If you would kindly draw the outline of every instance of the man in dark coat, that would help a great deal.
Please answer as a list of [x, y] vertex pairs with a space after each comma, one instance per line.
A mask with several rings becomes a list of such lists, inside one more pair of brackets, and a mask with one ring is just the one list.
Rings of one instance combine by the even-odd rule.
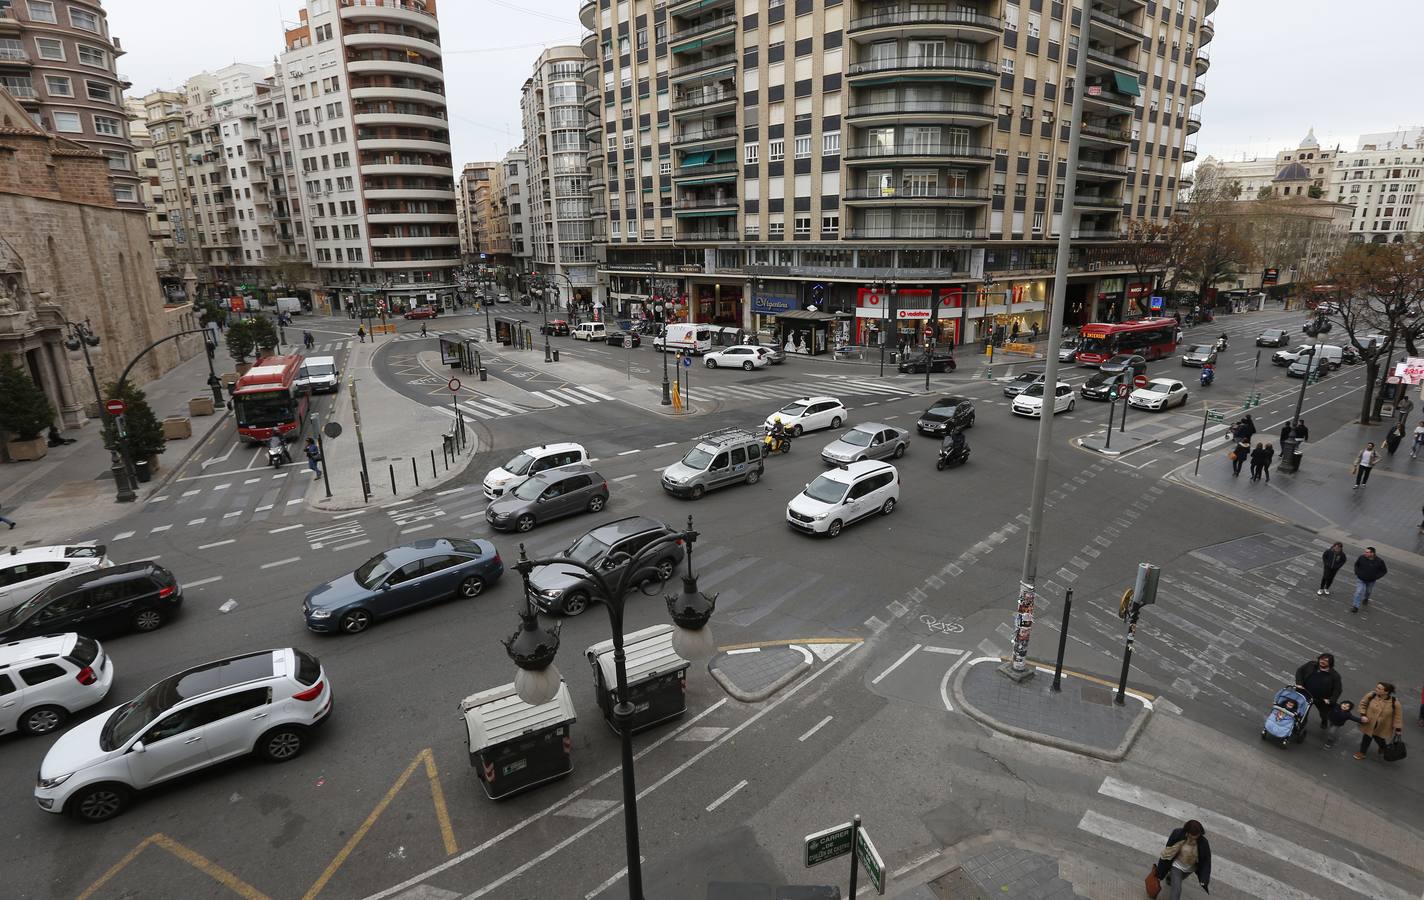
[[1362, 555], [1355, 560], [1354, 569], [1357, 580], [1357, 585], [1352, 598], [1352, 613], [1357, 613], [1361, 605], [1367, 605], [1370, 599], [1374, 583], [1387, 574], [1387, 567], [1384, 562], [1377, 554], [1374, 547], [1367, 547]]
[[1180, 895], [1180, 884], [1187, 874], [1195, 874], [1204, 891], [1209, 892], [1209, 885], [1211, 866], [1211, 851], [1201, 823], [1196, 820], [1189, 820], [1181, 827], [1174, 829], [1167, 838], [1166, 845], [1155, 865], [1154, 871], [1164, 886], [1172, 896], [1171, 880], [1177, 881], [1176, 896]]
[[1304, 691], [1310, 698], [1320, 714], [1322, 729], [1329, 729], [1331, 708], [1337, 702], [1342, 691], [1342, 681], [1336, 668], [1333, 654], [1326, 652], [1319, 655], [1316, 659], [1306, 661], [1296, 670], [1295, 677], [1296, 686]]

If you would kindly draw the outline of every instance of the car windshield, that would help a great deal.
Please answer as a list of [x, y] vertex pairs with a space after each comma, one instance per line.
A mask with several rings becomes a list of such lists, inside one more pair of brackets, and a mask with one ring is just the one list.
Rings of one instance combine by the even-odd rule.
[[1036, 383], [1028, 387], [1020, 396], [1027, 397], [1043, 397], [1045, 384], [1041, 383]]
[[831, 478], [826, 475], [821, 475], [808, 485], [804, 491], [805, 495], [815, 500], [828, 504], [840, 502], [847, 490], [847, 486], [844, 482]]
[[305, 377], [321, 377], [330, 375], [334, 373], [334, 366], [325, 364], [316, 364], [303, 367], [303, 373]]
[[1087, 381], [1085, 386], [1092, 387], [1097, 387], [1102, 385], [1119, 379], [1120, 375], [1100, 371], [1092, 374]]
[[1160, 393], [1164, 394], [1170, 392], [1173, 386], [1172, 382], [1156, 381], [1151, 381], [1143, 390], [1153, 393]]
[[513, 496], [522, 500], [534, 500], [538, 498], [548, 486], [545, 482], [537, 478], [533, 478], [524, 482], [513, 491]]
[[789, 404], [778, 411], [789, 416], [798, 417], [804, 413], [807, 407], [806, 403], [797, 402]]
[[1078, 345], [1079, 351], [1086, 353], [1104, 353], [1111, 352], [1112, 347], [1115, 342], [1115, 338], [1095, 337], [1089, 337], [1081, 340]]
[[505, 463], [502, 468], [514, 475], [524, 475], [536, 459], [526, 452], [522, 452], [517, 455]]
[[939, 416], [944, 417], [952, 417], [956, 411], [957, 405], [939, 405], [930, 408], [925, 415]]
[[564, 554], [568, 558], [581, 563], [590, 564], [607, 554], [610, 549], [609, 545], [597, 539], [591, 534], [586, 534], [567, 550]]
[[100, 735], [100, 748], [107, 752], [122, 746], [160, 717], [178, 701], [175, 678], [171, 677], [152, 686], [136, 697], [116, 709], [105, 725]]
[[1127, 366], [1133, 359], [1132, 355], [1120, 354], [1113, 357], [1107, 361], [1106, 366]]
[[1267, 330], [1262, 333], [1262, 337], [1269, 338], [1278, 338], [1284, 333], [1279, 330]]
[[873, 436], [873, 433], [857, 429], [853, 429], [841, 436], [840, 441], [853, 446], [864, 447], [869, 445]]
[[354, 574], [356, 581], [364, 587], [369, 589], [373, 588], [397, 567], [383, 553], [372, 558], [357, 569]]
[[293, 420], [292, 399], [285, 391], [267, 391], [252, 394], [238, 395], [234, 398], [236, 417], [239, 426], [253, 428], [270, 428]]
[[1036, 371], [1029, 371], [1018, 376], [1014, 381], [1021, 382], [1034, 382], [1043, 377], [1043, 373]]
[[5, 627], [13, 626], [26, 619], [47, 602], [56, 589], [52, 585], [14, 608], [0, 615], [0, 622]]
[[713, 458], [713, 454], [699, 446], [692, 448], [682, 459], [682, 464], [692, 469], [701, 471], [706, 469]]
[[1211, 345], [1194, 345], [1189, 348], [1189, 353], [1198, 354], [1209, 354], [1213, 349]]

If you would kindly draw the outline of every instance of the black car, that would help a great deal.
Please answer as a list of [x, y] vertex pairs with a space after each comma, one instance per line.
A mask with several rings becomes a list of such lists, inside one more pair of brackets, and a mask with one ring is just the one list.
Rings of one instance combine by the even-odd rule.
[[606, 332], [605, 343], [610, 346], [621, 347], [624, 345], [625, 337], [632, 337], [632, 346], [636, 348], [641, 346], [641, 337], [636, 332], [620, 330]]
[[1109, 372], [1097, 371], [1080, 387], [1080, 394], [1084, 399], [1104, 401], [1115, 399], [1117, 387], [1124, 384], [1131, 386], [1132, 372]]
[[566, 336], [570, 335], [570, 327], [568, 321], [561, 319], [554, 319], [541, 326], [541, 332], [548, 335], [559, 336]]
[[1144, 356], [1138, 354], [1118, 353], [1104, 362], [1099, 367], [1100, 371], [1109, 373], [1126, 372], [1133, 374], [1146, 374], [1147, 362]]
[[181, 604], [182, 590], [172, 572], [151, 561], [139, 561], [88, 571], [59, 580], [20, 605], [0, 615], [0, 642], [54, 633], [75, 632], [91, 637], [102, 636], [133, 630], [147, 632], [158, 628], [174, 615]]
[[[935, 351], [928, 362], [930, 371], [938, 373], [955, 371], [957, 366], [953, 355], [947, 351]], [[906, 359], [899, 363], [897, 368], [900, 373], [921, 374], [925, 373], [927, 362], [924, 352], [916, 353], [912, 351]]]
[[954, 430], [972, 427], [975, 420], [975, 409], [971, 399], [958, 396], [944, 396], [935, 400], [926, 411], [918, 417], [916, 427], [920, 434], [937, 437], [942, 437]]
[[[611, 584], [621, 577], [632, 556], [661, 540], [663, 549], [645, 564], [651, 567], [650, 578], [668, 580], [685, 555], [685, 549], [680, 541], [667, 540], [677, 533], [659, 520], [642, 516], [632, 516], [596, 527], [582, 536], [558, 555], [597, 570]], [[582, 567], [561, 563], [554, 563], [535, 568], [529, 577], [530, 597], [540, 610], [548, 613], [559, 612], [570, 616], [579, 615], [587, 608], [596, 589], [594, 582]]]
[[1256, 339], [1256, 346], [1279, 347], [1284, 347], [1288, 345], [1290, 338], [1288, 332], [1282, 329], [1266, 329], [1260, 333]]

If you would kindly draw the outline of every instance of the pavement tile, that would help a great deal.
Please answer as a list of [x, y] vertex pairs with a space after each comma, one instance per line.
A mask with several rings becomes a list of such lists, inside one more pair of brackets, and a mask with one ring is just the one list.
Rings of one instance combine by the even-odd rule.
[[1017, 684], [1000, 673], [994, 664], [984, 663], [966, 667], [960, 685], [965, 701], [1000, 722], [1011, 727], [1110, 752], [1119, 747], [1143, 709], [1137, 702], [1119, 706], [1113, 703], [1111, 691], [1103, 686], [1080, 678], [1065, 677], [1061, 693], [1051, 692], [1051, 678], [1041, 672], [1025, 683]]

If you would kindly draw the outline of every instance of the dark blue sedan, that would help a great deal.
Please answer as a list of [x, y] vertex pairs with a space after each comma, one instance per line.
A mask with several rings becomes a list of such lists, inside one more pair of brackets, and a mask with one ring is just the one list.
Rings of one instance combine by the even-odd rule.
[[355, 634], [365, 631], [373, 621], [452, 597], [475, 598], [503, 574], [502, 559], [490, 541], [452, 538], [431, 538], [392, 548], [370, 559], [352, 573], [316, 587], [306, 597], [301, 608], [308, 628], [313, 631]]

